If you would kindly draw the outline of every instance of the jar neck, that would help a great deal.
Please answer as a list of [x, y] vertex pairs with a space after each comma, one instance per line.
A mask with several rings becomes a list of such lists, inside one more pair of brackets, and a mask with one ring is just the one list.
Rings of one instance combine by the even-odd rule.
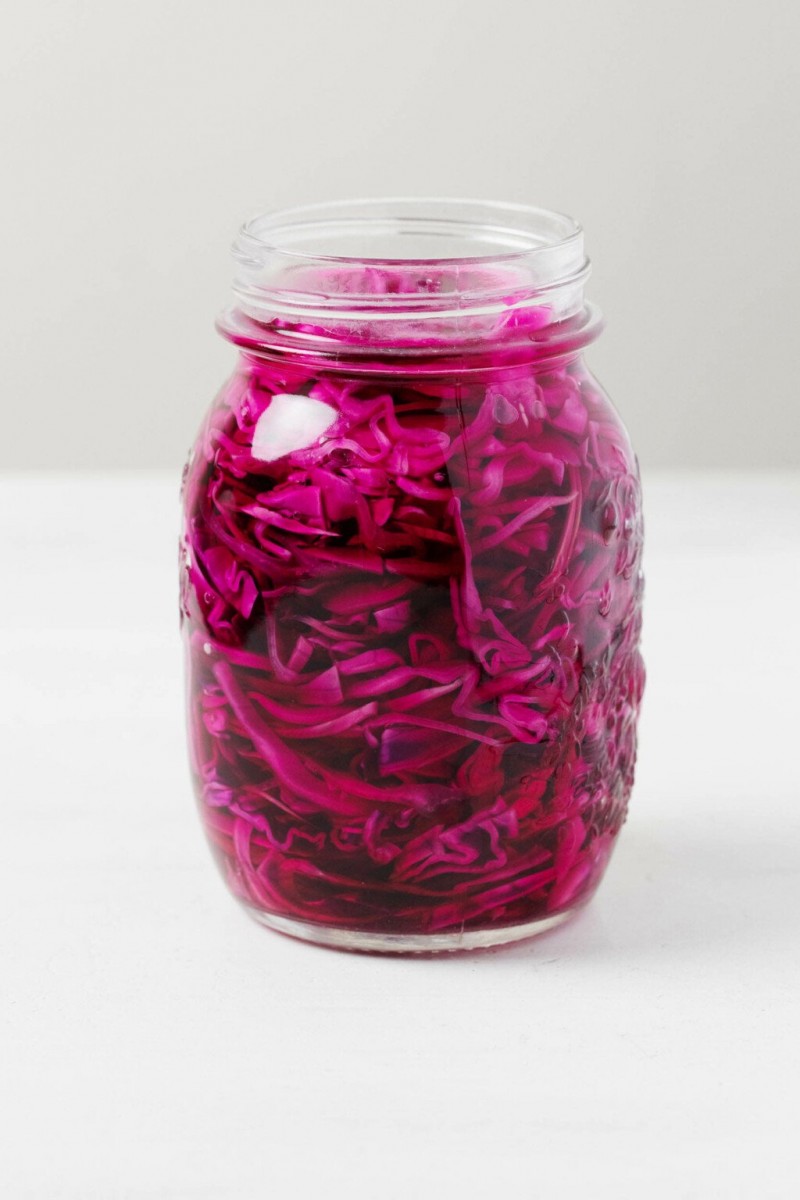
[[583, 298], [590, 267], [584, 252], [582, 230], [572, 218], [528, 207], [464, 201], [388, 200], [319, 205], [256, 217], [243, 227], [232, 249], [237, 266], [234, 282], [235, 304], [220, 317], [218, 327], [226, 338], [250, 352], [306, 357], [395, 366], [404, 360], [477, 365], [486, 359], [520, 361], [573, 354], [599, 334], [600, 316]]

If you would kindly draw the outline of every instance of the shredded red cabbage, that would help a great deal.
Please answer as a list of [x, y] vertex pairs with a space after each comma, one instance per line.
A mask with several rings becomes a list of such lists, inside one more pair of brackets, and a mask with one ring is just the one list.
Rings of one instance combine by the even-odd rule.
[[554, 359], [532, 341], [525, 355], [485, 351], [445, 365], [419, 354], [374, 353], [368, 362], [245, 349], [237, 372], [214, 404], [187, 465], [181, 599], [188, 648], [191, 764], [200, 807], [213, 850], [232, 889], [252, 908], [328, 927], [394, 934], [445, 933], [521, 924], [573, 907], [593, 893], [625, 816], [634, 770], [636, 717], [644, 683], [639, 644], [642, 530], [638, 471], [623, 425], [576, 352]]

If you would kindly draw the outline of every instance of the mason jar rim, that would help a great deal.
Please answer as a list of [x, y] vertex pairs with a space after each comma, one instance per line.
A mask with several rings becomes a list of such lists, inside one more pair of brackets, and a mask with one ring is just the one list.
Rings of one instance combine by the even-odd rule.
[[[531, 256], [558, 258], [561, 266], [583, 263], [583, 231], [580, 223], [566, 214], [535, 206], [509, 202], [432, 197], [390, 197], [331, 201], [259, 212], [243, 223], [232, 250], [237, 261], [253, 262], [253, 256], [278, 255], [297, 260], [372, 265], [408, 265], [505, 262]], [[364, 249], [354, 250], [357, 238]], [[412, 249], [429, 242], [428, 249]], [[335, 248], [338, 239], [344, 249]]]
[[593, 339], [598, 321], [584, 300], [584, 286], [590, 272], [581, 224], [564, 214], [528, 205], [496, 201], [397, 197], [333, 201], [262, 212], [244, 223], [232, 248], [236, 266], [233, 284], [234, 306], [222, 315], [217, 328], [240, 345], [279, 344], [284, 349], [370, 354], [377, 348], [387, 355], [407, 355], [423, 349], [432, 354], [447, 354], [454, 346], [483, 345], [502, 339], [505, 345], [555, 342]]

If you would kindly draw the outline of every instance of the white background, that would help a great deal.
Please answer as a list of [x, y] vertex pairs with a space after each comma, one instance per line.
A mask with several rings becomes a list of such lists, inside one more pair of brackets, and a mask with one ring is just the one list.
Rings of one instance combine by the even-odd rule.
[[39, 0], [4, 5], [0, 38], [0, 110], [3, 184], [0, 190], [1, 325], [4, 396], [0, 464], [9, 467], [179, 467], [205, 407], [230, 368], [233, 355], [211, 326], [229, 296], [228, 246], [240, 221], [260, 207], [362, 195], [461, 195], [526, 202], [567, 211], [582, 220], [595, 270], [589, 293], [605, 311], [609, 329], [589, 357], [629, 425], [643, 465], [772, 466], [800, 462], [800, 429], [795, 341], [799, 284], [800, 6], [787, 0], [735, 3], [725, 0], [568, 0], [328, 0], [169, 0]]

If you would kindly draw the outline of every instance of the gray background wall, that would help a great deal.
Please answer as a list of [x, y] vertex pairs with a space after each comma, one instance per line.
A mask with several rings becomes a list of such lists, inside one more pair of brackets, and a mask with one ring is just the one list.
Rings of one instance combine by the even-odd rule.
[[589, 292], [605, 311], [609, 327], [589, 358], [629, 424], [644, 465], [785, 466], [800, 463], [800, 418], [794, 349], [800, 259], [799, 74], [796, 67], [800, 8], [793, 3], [631, 2], [476, 0], [181, 1], [42, 0], [6, 6], [0, 45], [2, 340], [3, 390], [0, 464], [8, 468], [178, 468], [203, 410], [232, 363], [232, 351], [213, 333], [212, 320], [229, 296], [228, 245], [240, 220], [259, 207], [361, 195], [437, 193], [525, 201], [570, 212], [582, 219], [595, 269]]

